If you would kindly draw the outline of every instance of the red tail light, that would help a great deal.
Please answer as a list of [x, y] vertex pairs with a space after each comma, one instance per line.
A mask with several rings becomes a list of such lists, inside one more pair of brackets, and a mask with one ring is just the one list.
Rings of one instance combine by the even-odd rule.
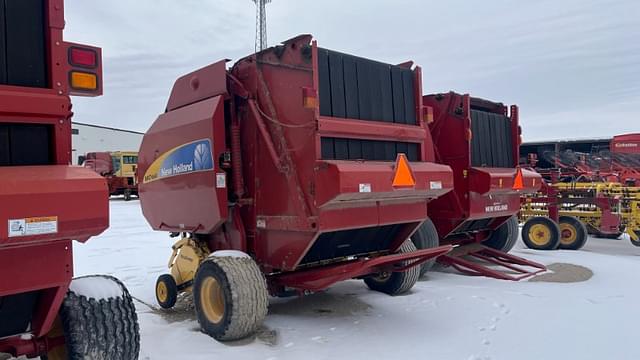
[[75, 47], [70, 47], [69, 50], [69, 61], [71, 65], [83, 67], [94, 68], [97, 66], [97, 55], [95, 51], [91, 49], [86, 49]]

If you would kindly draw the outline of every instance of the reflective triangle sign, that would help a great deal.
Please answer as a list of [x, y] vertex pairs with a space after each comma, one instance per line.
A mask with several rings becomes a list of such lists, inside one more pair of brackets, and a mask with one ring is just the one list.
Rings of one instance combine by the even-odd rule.
[[518, 167], [516, 173], [514, 180], [513, 187], [511, 187], [515, 190], [520, 190], [524, 189], [524, 185], [523, 176], [521, 168]]
[[408, 161], [404, 153], [399, 153], [396, 160], [395, 173], [392, 185], [394, 187], [414, 187], [416, 183]]

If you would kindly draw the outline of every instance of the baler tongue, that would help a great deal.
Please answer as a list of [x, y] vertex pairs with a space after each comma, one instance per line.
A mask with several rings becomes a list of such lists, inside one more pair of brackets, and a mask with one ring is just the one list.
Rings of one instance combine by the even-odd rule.
[[439, 257], [450, 252], [453, 247], [449, 245], [420, 250], [409, 253], [405, 253], [395, 254], [370, 258], [360, 258], [353, 261], [327, 267], [318, 267], [305, 270], [280, 274], [273, 277], [272, 280], [276, 283], [285, 285], [289, 287], [314, 291], [319, 291], [327, 288], [337, 282], [367, 275], [388, 272], [399, 272], [406, 271], [414, 266], [418, 266], [430, 259]]
[[472, 243], [473, 244], [458, 246], [449, 253], [442, 256], [438, 257], [437, 262], [443, 265], [452, 267], [460, 272], [468, 275], [485, 276], [503, 280], [507, 280], [516, 281], [528, 278], [547, 270], [545, 265], [516, 256], [511, 254], [496, 250], [480, 244]]

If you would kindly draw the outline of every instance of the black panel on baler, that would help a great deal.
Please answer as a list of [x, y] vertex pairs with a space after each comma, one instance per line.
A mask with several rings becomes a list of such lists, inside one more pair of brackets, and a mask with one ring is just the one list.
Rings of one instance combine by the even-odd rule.
[[7, 67], [6, 58], [6, 28], [5, 24], [6, 12], [6, 7], [5, 0], [0, 0], [0, 84], [7, 84], [7, 75], [6, 71]]
[[515, 166], [513, 159], [512, 139], [511, 128], [511, 120], [505, 115], [475, 110], [471, 110], [471, 128], [472, 132], [471, 149], [471, 158], [472, 166], [483, 167], [489, 167], [510, 168]]
[[51, 147], [51, 131], [50, 126], [37, 124], [0, 124], [0, 166], [16, 166], [39, 165], [46, 165], [52, 163]]
[[418, 148], [418, 144], [414, 143], [387, 141], [335, 138], [324, 137], [321, 140], [322, 160], [357, 160], [394, 161], [399, 153], [404, 153], [409, 161], [419, 161]]
[[8, 126], [0, 124], [0, 166], [8, 166], [10, 163], [10, 156], [9, 151], [10, 147], [9, 138], [9, 133]]
[[0, 52], [4, 53], [0, 57], [0, 84], [33, 87], [48, 87], [45, 39], [45, 5], [43, 0], [0, 0], [0, 39]]
[[328, 51], [324, 49], [318, 49], [318, 56], [319, 78], [319, 95], [320, 99], [327, 99], [324, 101], [320, 101], [319, 105], [321, 114], [326, 113], [331, 113], [331, 89], [330, 80]]
[[361, 255], [388, 250], [391, 244], [395, 239], [397, 234], [402, 228], [403, 224], [390, 225], [339, 231], [324, 233], [317, 239], [299, 265], [311, 264], [320, 261], [343, 258], [348, 256]]
[[405, 124], [416, 124], [416, 115], [414, 93], [415, 86], [413, 72], [408, 69], [367, 59], [320, 48], [318, 52], [319, 90], [320, 112], [322, 116], [341, 117], [364, 120], [384, 121]]

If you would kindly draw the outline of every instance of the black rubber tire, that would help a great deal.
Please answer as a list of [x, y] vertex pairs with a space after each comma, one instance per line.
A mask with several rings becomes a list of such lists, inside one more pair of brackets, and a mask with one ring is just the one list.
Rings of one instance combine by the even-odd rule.
[[[220, 341], [237, 340], [253, 334], [262, 324], [267, 313], [268, 307], [268, 292], [265, 278], [254, 260], [249, 257], [223, 257], [211, 256], [200, 264], [195, 276], [193, 290], [196, 316], [203, 332]], [[203, 310], [203, 306], [201, 302], [203, 281], [211, 276], [219, 283], [223, 293], [224, 305], [224, 312], [222, 317], [218, 322], [214, 322], [209, 319]]]
[[[640, 247], [640, 240], [636, 241], [630, 238], [630, 242], [635, 246]], [[640, 238], [640, 230], [637, 230], [633, 232]]]
[[[529, 248], [537, 250], [553, 250], [557, 249], [560, 243], [560, 231], [558, 225], [553, 221], [549, 218], [545, 217], [532, 217], [526, 221], [522, 229], [522, 239], [526, 246]], [[530, 239], [529, 234], [530, 228], [537, 224], [545, 226], [551, 234], [547, 242], [543, 244], [537, 244]]]
[[518, 239], [519, 225], [517, 216], [513, 216], [507, 220], [490, 235], [488, 239], [483, 242], [485, 246], [507, 253], [514, 247]]
[[[156, 282], [156, 298], [157, 302], [161, 307], [165, 309], [169, 309], [173, 307], [177, 301], [178, 291], [176, 282], [172, 275], [168, 274], [164, 274], [159, 276]], [[162, 283], [166, 286], [167, 296], [163, 302], [160, 298], [158, 291], [158, 286]]]
[[[588, 238], [588, 234], [586, 226], [578, 219], [574, 217], [570, 216], [559, 216], [559, 226], [561, 229], [561, 240], [559, 246], [560, 249], [571, 250], [578, 250], [582, 248], [586, 243]], [[562, 233], [562, 226], [567, 226], [571, 227], [571, 231], [575, 232], [576, 238], [571, 243], [563, 242]]]
[[[420, 266], [415, 266], [403, 272], [393, 272], [389, 274], [376, 276], [371, 276], [364, 279], [365, 284], [372, 290], [382, 292], [393, 296], [402, 294], [408, 292], [416, 283], [420, 275]], [[416, 247], [412, 241], [408, 240], [403, 243], [397, 253], [408, 253], [417, 251]]]
[[[417, 249], [421, 250], [423, 249], [434, 248], [439, 246], [439, 237], [436, 229], [433, 223], [430, 219], [426, 219], [423, 223], [416, 231], [411, 238], [411, 240]], [[425, 262], [420, 266], [420, 270], [419, 275], [421, 277], [427, 273], [434, 265], [437, 259], [433, 258]]]
[[126, 288], [118, 279], [109, 276], [96, 275], [83, 277], [106, 278], [118, 284], [122, 290], [122, 296], [105, 299], [97, 299], [78, 294], [70, 290], [67, 293], [60, 310], [59, 315], [65, 340], [64, 349], [56, 348], [50, 350], [50, 354], [44, 357], [51, 360], [64, 359], [78, 360], [85, 359], [119, 359], [134, 360], [138, 358], [140, 346], [139, 330], [135, 308], [132, 298]]
[[132, 198], [132, 193], [130, 189], [125, 189], [124, 192], [124, 200], [126, 201], [130, 201]]

